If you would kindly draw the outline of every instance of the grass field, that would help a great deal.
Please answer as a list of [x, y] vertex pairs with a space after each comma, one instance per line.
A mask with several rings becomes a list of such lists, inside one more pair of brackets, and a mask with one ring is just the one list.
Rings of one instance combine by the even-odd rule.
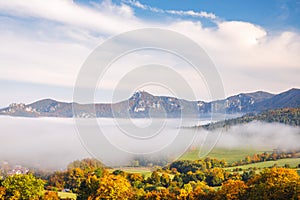
[[121, 168], [117, 168], [109, 170], [111, 171], [111, 172], [115, 170], [120, 170], [124, 171], [128, 173], [137, 173], [142, 175], [146, 178], [150, 177], [153, 170], [151, 168], [143, 167], [125, 167]]
[[[252, 155], [256, 153], [260, 153], [268, 151], [270, 151], [271, 150], [267, 150], [247, 149], [223, 149], [219, 148], [217, 149], [213, 149], [207, 156], [207, 157], [214, 158], [221, 160], [223, 159], [229, 163], [231, 163], [237, 161], [242, 160], [248, 155], [252, 156]], [[180, 159], [181, 160], [196, 160], [200, 159], [198, 155], [199, 154], [199, 150], [197, 148], [196, 150], [192, 150], [185, 153]]]
[[235, 167], [230, 167], [225, 169], [231, 170], [237, 168], [247, 169], [252, 167], [261, 168], [266, 168], [274, 166], [274, 164], [276, 164], [280, 167], [284, 166], [285, 164], [289, 164], [292, 168], [296, 168], [300, 162], [300, 158], [290, 158], [286, 159], [282, 159], [275, 161], [269, 161], [256, 163], [244, 165]]
[[[249, 155], [251, 156], [256, 153], [270, 152], [272, 150], [268, 149], [263, 150], [261, 149], [223, 149], [217, 148], [219, 149], [213, 149], [207, 156], [207, 157], [214, 158], [221, 160], [223, 159], [229, 163], [242, 160], [246, 158], [245, 157]], [[290, 158], [288, 159], [282, 159], [275, 161], [269, 161], [250, 164], [234, 167], [227, 168], [225, 169], [231, 170], [237, 168], [247, 169], [251, 167], [262, 168], [272, 167], [275, 163], [279, 166], [283, 166], [286, 164], [288, 164], [293, 168], [297, 167], [300, 162], [300, 158]], [[146, 178], [150, 176], [153, 170], [153, 168], [149, 167], [124, 167], [120, 168], [110, 169], [111, 172], [118, 169], [129, 173], [137, 173], [142, 174]], [[191, 150], [184, 154], [180, 159], [181, 160], [196, 160], [201, 159], [198, 157], [199, 151], [200, 150]], [[297, 171], [300, 175], [300, 169], [297, 169]]]

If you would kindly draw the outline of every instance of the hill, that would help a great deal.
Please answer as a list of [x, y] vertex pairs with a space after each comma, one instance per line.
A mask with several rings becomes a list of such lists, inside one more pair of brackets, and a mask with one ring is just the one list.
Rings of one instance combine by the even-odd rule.
[[266, 110], [280, 108], [295, 108], [299, 107], [300, 103], [300, 89], [299, 89], [294, 88], [287, 91], [274, 96], [266, 100], [259, 102], [256, 106], [256, 110]]
[[238, 118], [232, 119], [227, 120], [210, 124], [202, 126], [200, 126], [206, 129], [214, 129], [222, 127], [226, 127], [235, 125], [248, 123], [256, 120], [257, 121], [261, 121], [271, 123], [273, 122], [282, 123], [293, 126], [300, 126], [300, 108], [280, 108], [282, 109], [278, 109], [265, 111], [259, 114], [248, 114]]
[[133, 118], [140, 118], [155, 117], [165, 117], [170, 118], [187, 117], [196, 118], [209, 116], [213, 113], [243, 114], [252, 113], [259, 113], [266, 110], [280, 108], [293, 108], [300, 107], [300, 89], [293, 89], [276, 95], [261, 91], [250, 93], [243, 93], [226, 98], [226, 99], [209, 102], [201, 101], [190, 101], [174, 97], [162, 96], [156, 96], [144, 91], [139, 91], [135, 93], [128, 99], [117, 103], [111, 104], [95, 103], [97, 104], [84, 104], [60, 102], [52, 99], [44, 99], [27, 105], [23, 104], [12, 103], [7, 107], [0, 110], [0, 115], [4, 115], [28, 117], [79, 117], [83, 118], [100, 117], [127, 117], [128, 115]]

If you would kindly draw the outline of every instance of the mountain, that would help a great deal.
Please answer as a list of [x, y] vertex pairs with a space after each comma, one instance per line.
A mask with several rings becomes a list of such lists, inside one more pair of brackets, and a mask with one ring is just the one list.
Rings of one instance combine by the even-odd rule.
[[0, 110], [0, 114], [5, 115], [17, 116], [32, 117], [39, 117], [43, 116], [52, 117], [73, 117], [72, 110], [72, 103], [68, 103], [60, 102], [50, 99], [45, 99], [33, 103], [28, 105], [26, 105], [22, 103], [16, 104], [18, 103], [13, 103], [9, 105], [9, 107]]
[[266, 92], [260, 91], [256, 91], [258, 92], [248, 93], [243, 93], [233, 96], [226, 98], [225, 100], [217, 101], [212, 102], [213, 105], [215, 103], [224, 104], [226, 108], [226, 113], [230, 114], [241, 113], [246, 113], [250, 112], [257, 111], [257, 105], [261, 103], [262, 102], [267, 101], [275, 95]]
[[218, 128], [224, 127], [228, 127], [240, 124], [245, 124], [254, 121], [260, 121], [270, 123], [281, 123], [293, 126], [300, 126], [300, 109], [299, 107], [297, 108], [283, 108], [272, 110], [267, 110], [255, 115], [253, 114], [247, 114], [241, 117], [226, 120], [204, 125], [202, 126], [198, 126], [200, 127], [211, 130]]
[[[171, 118], [184, 116], [185, 117], [196, 117], [209, 116], [212, 112], [217, 113], [239, 114], [254, 113], [259, 113], [265, 110], [280, 108], [290, 108], [300, 107], [300, 89], [292, 89], [290, 90], [276, 95], [261, 91], [250, 93], [243, 93], [226, 98], [226, 99], [209, 102], [201, 101], [189, 101], [173, 97], [163, 96], [156, 96], [144, 91], [139, 91], [133, 94], [129, 99], [113, 104], [103, 104], [99, 103], [95, 104], [87, 104], [69, 103], [61, 102], [50, 99], [44, 99], [27, 105], [12, 103], [6, 108], [0, 109], [0, 115], [20, 116], [29, 117], [79, 117], [83, 118], [98, 117], [125, 117], [129, 116], [134, 118], [157, 117], [164, 117]], [[73, 114], [73, 107], [75, 111]]]
[[267, 100], [259, 102], [256, 106], [256, 110], [261, 110], [259, 111], [265, 110], [281, 108], [295, 108], [299, 107], [300, 103], [300, 89], [299, 89], [294, 88], [287, 91], [274, 96]]

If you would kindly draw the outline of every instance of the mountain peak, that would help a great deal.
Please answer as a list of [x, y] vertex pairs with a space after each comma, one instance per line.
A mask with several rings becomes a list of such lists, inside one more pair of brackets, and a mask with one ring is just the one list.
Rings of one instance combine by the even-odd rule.
[[258, 106], [261, 110], [265, 110], [277, 108], [295, 108], [299, 107], [300, 103], [300, 89], [294, 88], [293, 88], [289, 90], [273, 96], [272, 98], [268, 99], [268, 101], [264, 101], [259, 105]]
[[130, 99], [145, 98], [153, 97], [155, 96], [143, 90], [141, 90], [143, 91], [139, 90], [135, 92]]
[[300, 89], [296, 88], [292, 88], [289, 90], [285, 92], [300, 92]]

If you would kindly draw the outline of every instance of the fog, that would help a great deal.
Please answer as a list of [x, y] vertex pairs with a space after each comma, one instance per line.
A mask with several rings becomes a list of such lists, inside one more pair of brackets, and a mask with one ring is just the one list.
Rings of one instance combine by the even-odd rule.
[[86, 150], [82, 146], [74, 128], [74, 124], [72, 119], [52, 118], [38, 118], [4, 117], [0, 117], [0, 124], [1, 129], [0, 136], [1, 140], [0, 149], [0, 161], [7, 161], [10, 165], [19, 164], [32, 167], [38, 167], [50, 169], [61, 169], [66, 168], [66, 165], [71, 161], [82, 158], [90, 157]]
[[[273, 148], [296, 149], [300, 149], [300, 129], [297, 127], [292, 127], [280, 124], [272, 124], [257, 122], [253, 122], [248, 124], [235, 126], [221, 132], [219, 130], [211, 131], [180, 128], [197, 124], [208, 123], [207, 118], [202, 121], [192, 120], [181, 121], [180, 119], [157, 120], [153, 119], [129, 119], [129, 121], [124, 119], [100, 119], [94, 120], [81, 119], [77, 121], [73, 119], [59, 118], [32, 118], [10, 117], [2, 116], [0, 119], [1, 130], [0, 135], [1, 140], [0, 149], [0, 162], [6, 161], [12, 165], [17, 164], [21, 164], [25, 166], [52, 169], [62, 169], [66, 168], [67, 164], [75, 160], [95, 156], [107, 165], [120, 165], [133, 158], [139, 156], [148, 157], [156, 157], [160, 156], [164, 158], [174, 159], [182, 155], [191, 145], [202, 148], [202, 154], [206, 155], [211, 148], [249, 148], [268, 149], [272, 150]], [[102, 134], [98, 134], [100, 129]]]
[[[250, 148], [264, 150], [264, 149], [271, 150], [275, 148], [283, 149], [287, 150], [300, 149], [300, 128], [278, 123], [267, 123], [258, 121], [254, 121], [246, 124], [232, 126], [227, 129], [223, 129], [214, 147], [215, 148], [233, 149], [236, 148]], [[193, 145], [195, 147], [199, 146], [205, 140], [205, 136], [210, 134], [215, 135], [219, 134], [220, 130], [206, 131], [208, 130], [201, 130], [194, 142]]]
[[285, 149], [300, 149], [300, 128], [278, 123], [266, 123], [255, 121], [247, 124], [234, 126], [223, 132], [219, 141], [216, 146], [219, 147], [235, 148], [240, 147], [251, 147], [259, 149], [261, 148], [264, 149], [278, 148]]

